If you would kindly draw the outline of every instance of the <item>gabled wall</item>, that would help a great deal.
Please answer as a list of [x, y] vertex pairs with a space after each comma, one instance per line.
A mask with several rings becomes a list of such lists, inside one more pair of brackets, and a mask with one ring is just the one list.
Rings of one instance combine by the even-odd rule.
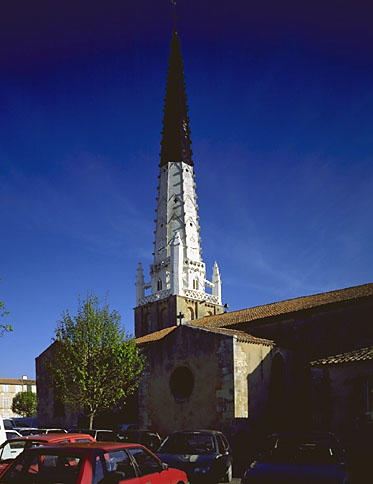
[[[139, 413], [140, 425], [146, 428], [151, 428], [164, 435], [176, 430], [202, 428], [225, 429], [229, 427], [234, 415], [233, 348], [232, 337], [203, 330], [185, 325], [181, 325], [162, 340], [149, 344], [144, 348], [148, 361], [148, 369], [145, 373], [140, 385], [139, 396]], [[193, 389], [190, 395], [184, 398], [177, 398], [172, 392], [170, 385], [170, 380], [174, 371], [181, 367], [186, 368], [193, 376], [194, 382]]]

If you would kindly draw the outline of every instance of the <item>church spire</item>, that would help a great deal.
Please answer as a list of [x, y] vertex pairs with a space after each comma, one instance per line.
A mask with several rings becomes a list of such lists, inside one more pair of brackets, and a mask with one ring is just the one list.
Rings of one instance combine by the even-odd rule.
[[188, 108], [186, 100], [185, 83], [183, 69], [183, 63], [178, 34], [175, 28], [172, 34], [166, 90], [161, 147], [161, 151], [160, 155], [161, 159], [159, 166], [163, 166], [169, 162], [183, 162], [193, 167], [189, 122], [189, 119], [187, 114]]
[[179, 313], [184, 314], [186, 322], [203, 316], [222, 313], [223, 309], [221, 298], [221, 279], [217, 263], [214, 267], [211, 281], [206, 280], [206, 266], [202, 259], [202, 254], [195, 177], [192, 156], [189, 123], [187, 109], [182, 59], [177, 31], [174, 29], [172, 36], [164, 111], [161, 158], [159, 167], [157, 203], [155, 223], [153, 261], [150, 267], [150, 280], [145, 281], [142, 266], [138, 266], [136, 282], [135, 335], [139, 336], [171, 326], [175, 325]]

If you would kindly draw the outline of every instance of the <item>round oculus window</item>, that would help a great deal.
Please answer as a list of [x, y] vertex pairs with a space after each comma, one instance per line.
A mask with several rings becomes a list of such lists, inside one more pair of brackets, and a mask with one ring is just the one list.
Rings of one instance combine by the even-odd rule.
[[186, 367], [182, 366], [177, 368], [172, 372], [169, 383], [171, 392], [175, 398], [175, 399], [180, 400], [188, 398], [192, 393], [194, 386], [194, 377], [190, 369]]

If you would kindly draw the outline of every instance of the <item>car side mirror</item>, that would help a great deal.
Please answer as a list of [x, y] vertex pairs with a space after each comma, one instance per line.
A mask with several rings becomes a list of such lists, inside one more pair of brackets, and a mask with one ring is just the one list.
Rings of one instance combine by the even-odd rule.
[[167, 463], [163, 462], [162, 463], [162, 470], [168, 470], [169, 467]]

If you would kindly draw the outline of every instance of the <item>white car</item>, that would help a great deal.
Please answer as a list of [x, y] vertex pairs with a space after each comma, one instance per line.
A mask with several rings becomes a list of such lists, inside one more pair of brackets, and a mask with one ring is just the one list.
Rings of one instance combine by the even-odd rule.
[[22, 434], [15, 430], [6, 430], [6, 436], [8, 440], [13, 439], [18, 437], [22, 437]]
[[0, 444], [1, 444], [7, 440], [6, 434], [4, 426], [3, 418], [0, 415]]

